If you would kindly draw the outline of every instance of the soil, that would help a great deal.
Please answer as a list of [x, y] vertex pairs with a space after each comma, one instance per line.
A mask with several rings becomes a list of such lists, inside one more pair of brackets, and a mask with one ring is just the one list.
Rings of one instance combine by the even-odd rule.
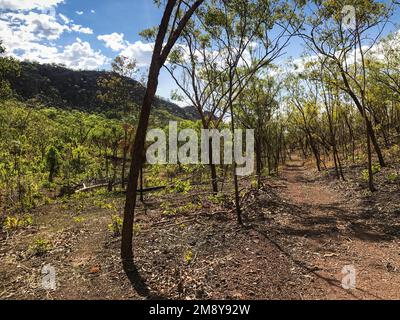
[[[56, 202], [36, 209], [32, 213], [35, 222], [31, 227], [0, 235], [0, 299], [250, 299], [400, 299], [400, 204], [398, 183], [372, 195], [366, 194], [364, 186], [356, 180], [360, 168], [347, 168], [345, 174], [349, 180], [345, 182], [339, 182], [332, 178], [332, 172], [318, 173], [302, 160], [296, 159], [286, 165], [279, 178], [264, 179], [262, 190], [251, 188], [249, 181], [242, 181], [242, 201], [245, 225], [240, 227], [235, 221], [232, 196], [223, 198], [209, 197], [209, 185], [195, 187], [189, 194], [174, 194], [160, 192], [148, 195], [137, 211], [134, 245], [135, 251], [135, 269], [124, 270], [119, 259], [120, 238], [110, 233], [111, 214], [122, 211], [124, 198], [120, 195], [101, 193]], [[49, 264], [55, 268], [57, 289], [48, 291], [42, 288], [42, 267]], [[341, 272], [346, 265], [355, 270], [355, 288], [343, 289], [342, 279], [347, 275]], [[32, 246], [37, 239], [47, 239], [52, 245], [46, 253], [39, 255], [34, 253]]]

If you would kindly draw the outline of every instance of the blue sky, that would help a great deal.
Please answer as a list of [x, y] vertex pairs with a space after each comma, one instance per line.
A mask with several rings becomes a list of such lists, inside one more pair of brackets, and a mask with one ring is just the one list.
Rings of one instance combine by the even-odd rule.
[[[158, 24], [162, 13], [160, 9], [155, 6], [152, 0], [87, 0], [83, 1], [75, 0], [0, 0], [0, 37], [9, 54], [21, 59], [33, 60], [43, 63], [61, 63], [71, 68], [80, 69], [108, 69], [113, 58], [120, 54], [135, 57], [141, 67], [141, 71], [145, 72], [151, 57], [151, 45], [143, 42], [139, 35], [140, 31]], [[170, 97], [171, 90], [177, 88], [165, 70], [161, 72], [158, 94], [166, 98]], [[302, 45], [300, 40], [294, 38], [281, 61], [290, 57], [299, 58], [302, 52]], [[395, 20], [399, 17], [397, 13]]]

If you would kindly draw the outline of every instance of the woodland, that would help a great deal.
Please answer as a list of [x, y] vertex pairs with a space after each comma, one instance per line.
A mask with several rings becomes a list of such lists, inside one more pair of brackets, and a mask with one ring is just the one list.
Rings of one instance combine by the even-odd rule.
[[[342, 1], [270, 0], [167, 0], [153, 2], [163, 14], [160, 23], [141, 32], [142, 39], [155, 44], [151, 64], [145, 76], [140, 79], [137, 62], [133, 57], [117, 56], [108, 71], [71, 70], [62, 65], [44, 65], [12, 58], [0, 43], [0, 299], [112, 300], [173, 299], [195, 300], [200, 299], [243, 300], [400, 299], [400, 31], [396, 20], [399, 3], [395, 1], [357, 0]], [[149, 164], [146, 160], [146, 135], [150, 129], [161, 128], [167, 135], [170, 121], [177, 121], [179, 130], [192, 129], [200, 134], [201, 129], [254, 130], [254, 173], [248, 176], [237, 176], [238, 163], [215, 165], [211, 156], [208, 164]], [[171, 102], [157, 96], [159, 73], [165, 69], [178, 89], [171, 94]], [[57, 289], [48, 290], [42, 285], [43, 267], [51, 265], [56, 272]], [[302, 54], [300, 59], [291, 59], [286, 52], [294, 43]], [[355, 270], [355, 284], [344, 281], [350, 266]], [[353, 17], [345, 10], [346, 5], [355, 8]], [[187, 104], [185, 108], [175, 105], [172, 100]]]

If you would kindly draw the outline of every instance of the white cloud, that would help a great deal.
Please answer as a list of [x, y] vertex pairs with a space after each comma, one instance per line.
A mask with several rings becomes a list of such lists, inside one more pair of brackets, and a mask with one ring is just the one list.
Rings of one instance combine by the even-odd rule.
[[36, 43], [29, 43], [25, 46], [17, 49], [19, 54], [13, 56], [21, 60], [36, 61], [40, 63], [50, 63], [63, 64], [68, 67], [74, 69], [82, 69], [91, 70], [100, 68], [109, 62], [107, 57], [103, 55], [100, 51], [93, 50], [88, 42], [85, 42], [78, 38], [73, 44], [67, 46], [60, 51], [56, 47], [48, 46]]
[[79, 33], [88, 34], [93, 34], [93, 30], [92, 29], [87, 27], [82, 27], [81, 25], [77, 25], [75, 24], [71, 26], [71, 30]]
[[90, 12], [93, 14], [97, 13], [96, 12], [93, 8]]
[[145, 67], [150, 65], [152, 55], [154, 48], [154, 44], [152, 43], [143, 43], [142, 41], [138, 41], [132, 44], [131, 44], [124, 49], [120, 54], [129, 58], [135, 58], [139, 67]]
[[0, 0], [0, 9], [9, 10], [19, 10], [48, 9], [56, 6], [59, 4], [64, 2], [64, 0]]
[[84, 12], [82, 11], [76, 11], [75, 13], [78, 15], [83, 15]]
[[104, 35], [100, 35], [96, 38], [101, 41], [104, 41], [105, 47], [109, 48], [123, 56], [130, 58], [134, 58], [137, 62], [138, 67], [148, 67], [150, 64], [152, 55], [154, 48], [154, 43], [144, 43], [141, 41], [131, 43], [124, 39], [124, 33], [115, 33]]
[[122, 33], [111, 33], [113, 34], [104, 35], [100, 35], [96, 38], [101, 41], [104, 41], [106, 47], [111, 49], [114, 51], [120, 51], [126, 48], [128, 44], [128, 42], [124, 40], [124, 34]]
[[63, 21], [64, 23], [69, 24], [71, 21], [69, 18], [64, 15], [60, 13], [59, 16]]
[[16, 13], [13, 12], [2, 15], [3, 21], [7, 22], [9, 26], [15, 33], [20, 34], [24, 34], [23, 38], [24, 37], [32, 37], [35, 39], [42, 39], [55, 40], [59, 38], [64, 31], [68, 30], [68, 26], [58, 23], [54, 17], [49, 15], [33, 12], [29, 12], [28, 14], [20, 13]]
[[64, 32], [76, 32], [88, 34], [94, 33], [92, 29], [73, 24], [71, 20], [62, 15], [54, 16], [32, 11], [28, 13], [21, 11], [8, 12], [0, 16], [0, 40], [2, 40], [8, 55], [12, 56], [21, 60], [25, 60], [36, 61], [40, 63], [51, 63], [64, 64], [68, 67], [76, 69], [97, 69], [108, 63], [108, 58], [99, 51], [93, 50], [89, 43], [77, 38], [75, 42], [64, 47], [60, 45], [56, 42]]
[[74, 44], [66, 46], [63, 52], [59, 53], [57, 56], [58, 63], [62, 63], [71, 68], [76, 69], [96, 69], [102, 66], [108, 62], [108, 59], [99, 51], [94, 51], [88, 42], [85, 42], [78, 38]]

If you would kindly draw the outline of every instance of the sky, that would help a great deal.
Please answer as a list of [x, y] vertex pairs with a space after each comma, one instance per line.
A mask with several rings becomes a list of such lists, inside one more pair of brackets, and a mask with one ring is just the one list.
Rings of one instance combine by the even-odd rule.
[[[152, 51], [151, 44], [143, 42], [139, 35], [140, 31], [158, 25], [163, 11], [156, 7], [152, 0], [6, 0], [0, 0], [0, 38], [7, 50], [8, 54], [23, 60], [37, 61], [41, 63], [54, 63], [63, 64], [70, 68], [97, 70], [109, 69], [111, 61], [120, 54], [130, 57], [134, 57], [137, 61], [142, 73], [145, 73], [150, 62]], [[158, 95], [168, 99], [176, 85], [164, 69], [160, 74]], [[300, 40], [296, 38], [286, 50], [286, 55], [280, 59], [286, 59], [290, 56], [294, 58], [299, 58], [302, 51]]]

